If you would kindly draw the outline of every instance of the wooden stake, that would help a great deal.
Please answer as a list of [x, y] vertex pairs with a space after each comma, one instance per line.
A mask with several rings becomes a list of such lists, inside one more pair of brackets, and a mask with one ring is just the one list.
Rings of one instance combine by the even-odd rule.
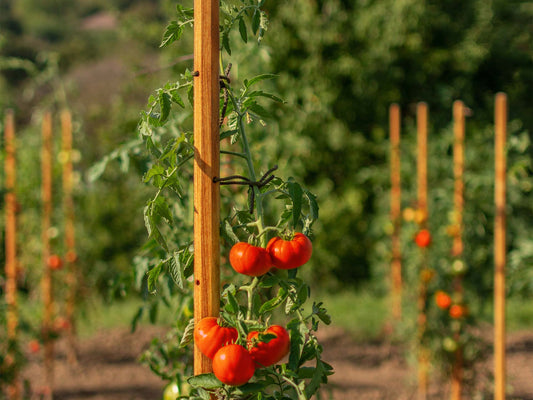
[[[427, 158], [428, 110], [427, 103], [421, 102], [417, 104], [417, 200], [418, 209], [417, 213], [421, 216], [418, 222], [421, 228], [425, 228], [427, 224], [428, 209], [427, 202]], [[419, 285], [418, 310], [418, 329], [419, 347], [418, 361], [419, 365], [418, 378], [418, 400], [426, 400], [428, 391], [429, 353], [423, 342], [426, 330], [427, 320], [426, 310], [428, 273], [427, 248], [422, 248], [422, 261]]]
[[[464, 168], [464, 148], [465, 126], [465, 108], [462, 101], [458, 100], [453, 103], [454, 139], [453, 155], [454, 161], [454, 223], [458, 228], [456, 234], [453, 239], [452, 253], [454, 257], [458, 257], [462, 255], [463, 251], [463, 243], [462, 239], [463, 225], [464, 194], [464, 182], [463, 178]], [[452, 370], [451, 383], [451, 400], [461, 400], [462, 394], [463, 368], [463, 349], [459, 346], [455, 353], [455, 358]], [[453, 284], [455, 293], [463, 294], [462, 276], [455, 276]], [[455, 333], [455, 341], [459, 341], [460, 332]]]
[[42, 123], [42, 156], [41, 160], [42, 178], [42, 243], [43, 247], [42, 252], [43, 262], [42, 291], [44, 311], [43, 316], [44, 348], [44, 359], [45, 381], [48, 388], [53, 392], [54, 368], [54, 343], [50, 337], [53, 327], [54, 308], [53, 287], [53, 281], [51, 271], [48, 265], [48, 259], [51, 253], [49, 233], [51, 225], [52, 205], [52, 120], [50, 112], [45, 112]]
[[[195, 282], [194, 299], [194, 318], [196, 322], [207, 316], [218, 316], [220, 299], [219, 249], [220, 201], [219, 185], [214, 183], [213, 179], [219, 176], [220, 163], [219, 146], [219, 75], [219, 0], [194, 0], [194, 68], [195, 72], [194, 95], [194, 142], [195, 146], [194, 181], [194, 275]], [[195, 347], [194, 358], [194, 374], [211, 372], [211, 361]]]
[[495, 208], [494, 257], [495, 267], [494, 290], [494, 323], [495, 327], [494, 338], [494, 373], [495, 381], [494, 400], [505, 400], [506, 370], [506, 357], [505, 344], [506, 340], [505, 319], [505, 278], [506, 256], [506, 154], [507, 116], [507, 96], [503, 93], [497, 93], [495, 100]]
[[[16, 355], [11, 350], [15, 348], [18, 342], [18, 317], [17, 294], [17, 262], [16, 215], [17, 203], [15, 190], [16, 184], [15, 132], [14, 116], [12, 111], [8, 110], [5, 115], [4, 137], [5, 139], [5, 158], [4, 162], [5, 166], [5, 244], [5, 298], [7, 309], [6, 313], [7, 331], [7, 338], [10, 345], [10, 350], [6, 361], [10, 359], [14, 363], [16, 363]], [[20, 390], [18, 382], [18, 376], [15, 376], [11, 385], [8, 389], [10, 397], [15, 400], [20, 399]]]
[[390, 205], [390, 217], [393, 225], [392, 240], [392, 257], [391, 272], [392, 294], [392, 311], [393, 319], [397, 321], [401, 320], [402, 308], [402, 277], [400, 232], [401, 226], [401, 184], [400, 161], [400, 107], [396, 104], [391, 104], [389, 111], [390, 149], [390, 170], [391, 182]]
[[72, 364], [77, 363], [77, 357], [75, 333], [75, 323], [74, 316], [77, 288], [76, 267], [75, 229], [74, 224], [74, 204], [72, 196], [72, 124], [71, 115], [68, 110], [64, 110], [61, 114], [62, 146], [62, 150], [64, 157], [62, 180], [63, 188], [63, 203], [65, 231], [65, 258], [67, 295], [66, 301], [65, 316], [68, 323], [67, 333], [67, 359]]

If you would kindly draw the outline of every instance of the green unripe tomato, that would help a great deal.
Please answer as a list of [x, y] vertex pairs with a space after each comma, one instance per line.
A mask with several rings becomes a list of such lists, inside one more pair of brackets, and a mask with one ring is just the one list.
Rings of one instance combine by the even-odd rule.
[[178, 384], [175, 382], [170, 382], [165, 388], [163, 394], [163, 400], [176, 400], [176, 398], [180, 396], [180, 390]]
[[454, 275], [461, 275], [465, 273], [467, 269], [466, 265], [462, 260], [456, 259], [458, 260], [454, 260], [451, 267], [452, 273]]
[[456, 341], [451, 337], [445, 337], [442, 342], [443, 349], [448, 352], [454, 352], [458, 349], [458, 345]]

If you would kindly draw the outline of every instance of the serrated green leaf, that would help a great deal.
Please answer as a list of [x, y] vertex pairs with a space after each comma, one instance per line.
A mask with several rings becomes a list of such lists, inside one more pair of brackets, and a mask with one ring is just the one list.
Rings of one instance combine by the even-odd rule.
[[152, 215], [156, 215], [163, 218], [168, 222], [166, 223], [172, 224], [173, 220], [173, 217], [170, 208], [169, 204], [167, 202], [166, 198], [159, 196], [153, 202], [152, 211]]
[[256, 97], [264, 97], [268, 98], [277, 102], [284, 103], [284, 100], [277, 96], [273, 94], [262, 91], [252, 91], [247, 94], [247, 97], [251, 98]]
[[223, 228], [222, 231], [223, 235], [230, 244], [234, 244], [239, 242], [240, 240], [239, 239], [234, 232], [232, 227], [230, 223], [226, 218], [223, 224]]
[[160, 48], [167, 46], [172, 43], [178, 40], [179, 40], [182, 35], [183, 31], [183, 28], [181, 24], [180, 24], [176, 21], [172, 21], [167, 27], [164, 33], [162, 41], [160, 45]]
[[178, 92], [178, 89], [175, 89], [170, 92], [171, 100], [183, 108], [185, 108], [185, 104], [182, 99]]
[[327, 377], [331, 372], [326, 368], [324, 364], [321, 360], [317, 359], [316, 367], [311, 379], [305, 388], [305, 392], [306, 398], [310, 399], [316, 392], [322, 383], [327, 383]]
[[185, 281], [183, 271], [183, 267], [180, 260], [179, 253], [175, 251], [170, 258], [166, 260], [166, 264], [170, 275], [173, 281], [179, 288], [184, 289], [185, 285]]
[[239, 32], [244, 43], [247, 43], [248, 38], [247, 35], [247, 30], [244, 18], [239, 18]]
[[208, 373], [206, 374], [202, 374], [191, 377], [186, 381], [192, 386], [198, 388], [210, 389], [214, 389], [222, 387], [223, 385], [215, 376], [213, 373]]
[[184, 332], [181, 340], [179, 345], [180, 347], [184, 347], [191, 343], [194, 337], [194, 326], [195, 326], [194, 322], [194, 318], [191, 318], [188, 323], [184, 330]]
[[267, 288], [272, 287], [279, 283], [279, 277], [278, 277], [275, 275], [266, 275], [260, 280], [259, 285], [260, 287]]

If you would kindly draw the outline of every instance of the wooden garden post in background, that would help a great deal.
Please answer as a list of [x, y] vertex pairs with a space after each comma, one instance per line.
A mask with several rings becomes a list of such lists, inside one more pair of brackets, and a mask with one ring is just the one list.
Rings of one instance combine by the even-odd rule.
[[[465, 127], [465, 107], [462, 101], [458, 100], [453, 103], [453, 124], [454, 134], [453, 157], [454, 185], [454, 224], [457, 229], [453, 238], [452, 250], [452, 254], [456, 259], [462, 256], [463, 250], [463, 242], [462, 238], [463, 228], [464, 188], [464, 181], [463, 177], [464, 169], [464, 149]], [[463, 348], [459, 345], [455, 353], [455, 360], [452, 368], [451, 385], [451, 400], [460, 400], [462, 396], [463, 366]], [[454, 293], [462, 294], [463, 290], [462, 281], [462, 276], [455, 276], [453, 283], [453, 287]], [[455, 342], [459, 342], [460, 332], [455, 332]]]
[[392, 284], [392, 313], [394, 321], [400, 321], [402, 312], [402, 276], [400, 232], [401, 226], [401, 184], [400, 161], [400, 108], [398, 104], [391, 104], [389, 112], [390, 150], [390, 169], [391, 181], [390, 204], [390, 216], [393, 227], [391, 242], [392, 240], [391, 286]]
[[42, 152], [41, 159], [42, 185], [41, 189], [42, 205], [42, 244], [43, 272], [41, 285], [44, 311], [42, 328], [44, 333], [44, 359], [45, 383], [51, 391], [53, 391], [54, 365], [54, 343], [50, 337], [53, 327], [53, 321], [54, 313], [53, 304], [54, 300], [53, 295], [53, 282], [51, 270], [48, 264], [48, 260], [51, 253], [50, 248], [50, 233], [52, 209], [52, 120], [50, 112], [45, 112], [42, 123]]
[[495, 209], [496, 207], [494, 226], [494, 257], [495, 267], [494, 290], [494, 375], [495, 381], [494, 400], [505, 400], [506, 370], [506, 357], [505, 344], [506, 340], [505, 319], [505, 279], [506, 257], [506, 215], [505, 211], [506, 203], [506, 154], [507, 98], [504, 93], [497, 93], [495, 100]]
[[[17, 270], [16, 215], [17, 202], [15, 193], [16, 179], [15, 136], [14, 116], [11, 110], [6, 113], [5, 118], [4, 134], [5, 142], [5, 199], [5, 277], [6, 281], [5, 286], [5, 298], [7, 309], [6, 313], [7, 331], [7, 340], [13, 344], [17, 343], [18, 320], [17, 297]], [[20, 391], [18, 385], [18, 377], [15, 377], [13, 384], [9, 389], [10, 396], [14, 400], [20, 399]], [[16, 362], [14, 353], [9, 354], [11, 361]]]
[[[427, 227], [428, 206], [427, 205], [427, 146], [428, 124], [428, 108], [426, 102], [421, 102], [417, 104], [417, 111], [416, 115], [417, 121], [417, 204], [417, 210], [419, 227], [422, 229]], [[427, 257], [427, 247], [421, 248], [422, 256], [422, 261], [419, 285], [418, 306], [418, 337], [419, 341], [418, 362], [418, 399], [423, 400], [427, 399], [428, 383], [429, 356], [428, 350], [423, 342], [426, 330], [427, 320], [426, 310], [427, 292], [427, 283], [429, 276]]]
[[[219, 251], [220, 201], [219, 184], [214, 182], [214, 178], [219, 176], [220, 163], [219, 152], [219, 76], [219, 0], [194, 0], [194, 9], [194, 143], [195, 147], [194, 170], [194, 318], [196, 322], [207, 316], [218, 316], [220, 297]], [[194, 374], [211, 372], [211, 362], [195, 346], [194, 357]]]
[[67, 356], [68, 360], [71, 364], [77, 362], [75, 334], [75, 324], [74, 317], [77, 288], [76, 271], [76, 259], [74, 217], [74, 204], [72, 196], [72, 190], [73, 186], [72, 177], [72, 120], [70, 111], [64, 110], [61, 114], [62, 152], [64, 157], [63, 162], [62, 180], [63, 194], [64, 228], [65, 231], [64, 236], [65, 251], [66, 281], [67, 291], [65, 311], [65, 318], [68, 323], [67, 334], [67, 343], [68, 341]]

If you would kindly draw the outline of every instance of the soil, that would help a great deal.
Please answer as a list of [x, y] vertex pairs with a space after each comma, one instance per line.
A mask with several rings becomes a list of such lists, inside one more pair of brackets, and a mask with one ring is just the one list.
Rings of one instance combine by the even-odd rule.
[[[79, 341], [78, 365], [74, 366], [68, 362], [65, 351], [66, 342], [59, 340], [56, 347], [54, 400], [161, 400], [164, 383], [147, 368], [136, 361], [155, 335], [164, 336], [165, 330], [157, 327], [140, 327], [133, 335], [126, 328], [100, 332], [90, 338]], [[345, 400], [416, 400], [416, 372], [405, 360], [404, 350], [398, 345], [380, 341], [362, 343], [356, 342], [338, 328], [321, 328], [320, 338], [324, 348], [323, 358], [333, 366], [335, 371], [322, 393], [322, 399]], [[509, 333], [507, 349], [508, 400], [533, 400], [533, 331]], [[41, 361], [38, 356], [33, 356], [23, 375], [31, 380], [34, 393], [32, 399], [41, 399], [43, 375]], [[481, 380], [486, 387], [478, 390], [476, 395], [464, 395], [465, 399], [492, 399], [490, 391], [490, 373], [492, 362], [490, 355], [480, 367]], [[449, 398], [448, 385], [431, 381], [428, 399], [440, 400]]]

